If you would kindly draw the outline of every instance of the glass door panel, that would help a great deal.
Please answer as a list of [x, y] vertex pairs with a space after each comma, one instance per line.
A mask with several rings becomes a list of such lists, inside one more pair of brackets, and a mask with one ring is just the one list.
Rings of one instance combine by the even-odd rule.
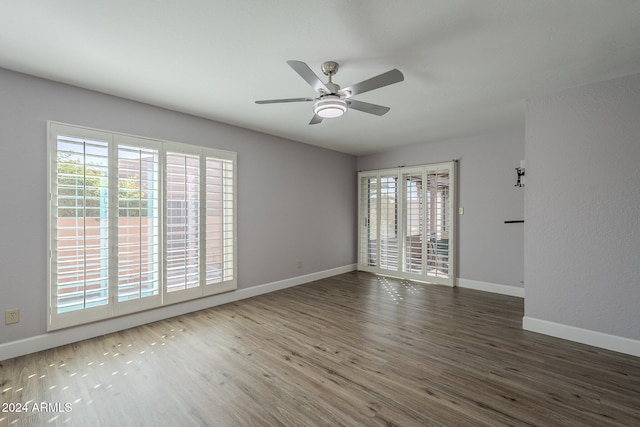
[[360, 197], [361, 223], [359, 231], [359, 264], [368, 267], [377, 267], [378, 263], [378, 235], [377, 231], [378, 193], [378, 177], [363, 177], [360, 182]]
[[426, 254], [426, 275], [433, 278], [438, 278], [449, 279], [449, 246], [451, 213], [450, 184], [450, 171], [442, 170], [437, 171], [431, 171], [427, 173], [426, 198], [427, 202], [426, 219], [428, 242]]
[[455, 228], [454, 221], [454, 180], [455, 162], [360, 173], [359, 188], [360, 201], [359, 212], [359, 252], [358, 269], [381, 274], [448, 285], [453, 285], [453, 245]]
[[380, 268], [384, 270], [398, 271], [399, 247], [399, 238], [398, 234], [399, 230], [398, 223], [398, 180], [397, 176], [383, 176], [380, 180], [380, 223], [379, 242]]
[[423, 272], [423, 211], [422, 194], [423, 196], [422, 174], [403, 174], [404, 202], [404, 272], [420, 274]]

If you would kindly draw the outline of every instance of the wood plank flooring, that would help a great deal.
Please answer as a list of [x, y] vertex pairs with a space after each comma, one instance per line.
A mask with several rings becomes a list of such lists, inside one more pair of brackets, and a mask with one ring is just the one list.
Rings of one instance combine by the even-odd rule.
[[521, 330], [524, 302], [517, 298], [464, 289], [419, 284], [354, 272], [30, 355], [0, 362], [0, 404], [26, 404], [27, 412], [0, 412], [0, 426], [431, 426], [640, 426], [640, 359]]

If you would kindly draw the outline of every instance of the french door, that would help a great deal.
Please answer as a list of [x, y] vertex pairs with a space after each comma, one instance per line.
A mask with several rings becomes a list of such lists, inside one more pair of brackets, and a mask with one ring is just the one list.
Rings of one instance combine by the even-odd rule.
[[359, 173], [359, 211], [358, 270], [422, 281], [453, 286], [455, 277], [455, 190], [455, 161], [408, 168], [402, 168], [363, 172]]

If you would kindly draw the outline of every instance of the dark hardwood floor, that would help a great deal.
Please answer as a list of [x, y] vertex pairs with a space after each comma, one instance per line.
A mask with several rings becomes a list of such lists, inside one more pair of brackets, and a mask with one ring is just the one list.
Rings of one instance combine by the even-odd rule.
[[453, 426], [640, 426], [640, 359], [521, 330], [522, 299], [471, 290], [426, 285], [354, 272], [38, 353], [0, 362], [0, 400], [5, 410], [24, 404], [28, 412], [0, 412], [0, 426], [41, 425], [96, 426], [414, 426], [432, 425]]

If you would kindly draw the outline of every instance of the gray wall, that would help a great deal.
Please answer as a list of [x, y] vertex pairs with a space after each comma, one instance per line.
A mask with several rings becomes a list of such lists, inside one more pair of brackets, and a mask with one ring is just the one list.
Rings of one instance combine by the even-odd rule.
[[[150, 137], [235, 151], [238, 155], [238, 277], [240, 289], [350, 265], [356, 262], [356, 158], [351, 156], [159, 108], [0, 69], [0, 179], [2, 183], [0, 221], [0, 314], [11, 308], [21, 308], [20, 324], [7, 326], [0, 322], [0, 344], [46, 333], [47, 242], [46, 219], [47, 194], [46, 183], [46, 121], [51, 120]], [[297, 269], [297, 261], [302, 261], [302, 269]]]
[[458, 205], [464, 208], [464, 214], [459, 216], [458, 249], [458, 278], [522, 288], [524, 275], [523, 224], [504, 224], [504, 220], [523, 220], [524, 189], [514, 187], [516, 180], [515, 169], [524, 157], [524, 127], [492, 134], [406, 147], [374, 155], [358, 157], [358, 171], [443, 162], [458, 159]]
[[527, 169], [525, 241], [525, 280], [526, 284], [525, 317], [542, 320], [631, 339], [640, 339], [640, 74], [537, 97], [529, 101], [527, 107], [526, 153]]

